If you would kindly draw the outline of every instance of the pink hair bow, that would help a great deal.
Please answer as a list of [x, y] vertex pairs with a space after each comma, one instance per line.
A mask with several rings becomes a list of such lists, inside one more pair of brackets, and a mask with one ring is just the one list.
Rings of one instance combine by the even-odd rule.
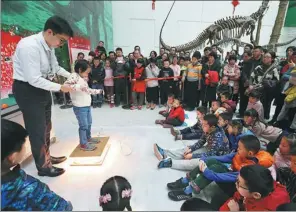
[[105, 204], [106, 204], [106, 203], [111, 201], [111, 195], [109, 194], [105, 194], [107, 195], [100, 196], [99, 199], [100, 205]]
[[131, 197], [132, 193], [132, 190], [130, 189], [126, 189], [122, 191], [122, 198], [127, 198]]

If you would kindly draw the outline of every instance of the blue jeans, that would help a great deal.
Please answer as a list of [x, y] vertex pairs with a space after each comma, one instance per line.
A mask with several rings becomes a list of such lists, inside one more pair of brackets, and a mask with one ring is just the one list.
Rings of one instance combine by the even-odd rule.
[[77, 107], [73, 106], [73, 110], [75, 114], [78, 121], [79, 127], [79, 131], [80, 145], [85, 145], [91, 137], [91, 127], [92, 123], [91, 108], [90, 106], [86, 107]]
[[[103, 102], [103, 98], [104, 100], [103, 94], [96, 94], [98, 95], [93, 95], [93, 103], [96, 104], [102, 104]], [[95, 83], [96, 84], [92, 84], [92, 89], [100, 89], [104, 90], [104, 86], [103, 84]]]

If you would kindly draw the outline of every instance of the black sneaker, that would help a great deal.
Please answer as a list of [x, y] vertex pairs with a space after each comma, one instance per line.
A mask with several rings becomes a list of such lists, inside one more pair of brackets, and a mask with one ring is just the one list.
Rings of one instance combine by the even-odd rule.
[[186, 194], [184, 191], [184, 189], [180, 189], [175, 191], [170, 191], [168, 194], [169, 198], [174, 201], [180, 201], [187, 200], [191, 198], [192, 198], [192, 194]]
[[190, 183], [184, 183], [182, 182], [182, 178], [179, 179], [174, 182], [170, 183], [167, 184], [168, 189], [173, 190], [177, 190], [186, 188], [189, 184]]
[[172, 167], [172, 162], [171, 158], [167, 158], [162, 160], [158, 163], [158, 168], [168, 168]]

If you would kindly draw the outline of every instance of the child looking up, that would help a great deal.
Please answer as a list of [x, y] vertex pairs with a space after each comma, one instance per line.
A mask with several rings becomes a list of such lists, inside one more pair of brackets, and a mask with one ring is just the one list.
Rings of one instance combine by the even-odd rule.
[[175, 99], [171, 110], [170, 111], [168, 117], [167, 116], [166, 120], [156, 120], [155, 123], [158, 124], [162, 125], [165, 128], [171, 128], [174, 126], [181, 126], [183, 123], [185, 119], [185, 114], [184, 110], [181, 105], [180, 102], [180, 100], [176, 99]]
[[273, 179], [269, 170], [263, 166], [257, 165], [250, 165], [242, 168], [238, 177], [236, 181], [236, 187], [237, 191], [232, 198], [227, 201], [221, 206], [220, 211], [275, 211], [278, 206], [290, 202], [289, 196], [285, 187], [280, 184], [276, 183]]
[[105, 182], [101, 188], [100, 193], [99, 203], [103, 210], [104, 211], [124, 211], [126, 208], [128, 211], [132, 211], [132, 209], [130, 203], [131, 198], [132, 194], [132, 188], [129, 182], [123, 177], [119, 176], [115, 176], [110, 178], [106, 181]]
[[203, 125], [202, 123], [203, 134], [201, 138], [194, 144], [185, 148], [177, 149], [163, 149], [156, 144], [154, 144], [154, 152], [159, 161], [158, 168], [163, 168], [170, 167], [174, 169], [185, 170], [193, 170], [197, 166], [199, 162], [199, 158], [204, 157], [215, 155], [224, 155], [230, 153], [228, 139], [225, 134], [224, 130], [218, 126], [218, 120], [216, 116], [212, 114], [208, 114], [204, 116]]
[[260, 96], [261, 96], [260, 92], [256, 91], [258, 90], [254, 90], [250, 92], [249, 97], [249, 101], [247, 107], [247, 109], [245, 110], [254, 109], [258, 112], [259, 120], [263, 122], [264, 122], [264, 109], [262, 104], [260, 100]]
[[291, 165], [291, 153], [290, 155], [291, 150], [296, 149], [296, 134], [290, 134], [286, 136], [284, 136], [282, 137], [281, 142], [278, 149], [277, 150], [274, 155], [275, 165], [276, 168], [285, 167], [290, 167]]
[[96, 147], [92, 145], [98, 143], [98, 140], [91, 137], [91, 132], [92, 118], [90, 104], [91, 106], [91, 94], [95, 95], [96, 94], [102, 94], [104, 90], [100, 89], [90, 89], [87, 84], [88, 76], [91, 70], [90, 66], [86, 60], [79, 60], [75, 65], [75, 72], [71, 74], [69, 78], [66, 80], [65, 84], [71, 86], [75, 90], [69, 93], [71, 97], [73, 105], [73, 110], [75, 114], [78, 121], [79, 127], [80, 149], [86, 151], [92, 151], [96, 149]]
[[244, 122], [247, 127], [258, 137], [261, 143], [263, 148], [267, 148], [266, 149], [269, 153], [273, 155], [277, 148], [279, 147], [281, 139], [284, 135], [284, 134], [283, 130], [276, 127], [271, 126], [267, 125], [261, 121], [260, 121], [258, 113], [255, 109], [251, 109], [244, 112]]
[[171, 129], [171, 133], [175, 136], [175, 140], [189, 140], [200, 139], [203, 133], [202, 128], [202, 122], [207, 112], [207, 108], [203, 106], [199, 107], [198, 107], [196, 111], [197, 113], [197, 122], [194, 126], [185, 128], [181, 130], [177, 129]]
[[[205, 162], [201, 161], [197, 167], [189, 173], [188, 172], [187, 177], [178, 180], [172, 183], [167, 184], [169, 189], [180, 189], [170, 192], [169, 191], [169, 196], [172, 200], [177, 201], [184, 200], [177, 197], [184, 194], [184, 199], [186, 199], [192, 195], [192, 192], [198, 193], [210, 184], [212, 181], [217, 182], [235, 182], [241, 168], [248, 165], [257, 164], [261, 165], [267, 168], [271, 167], [273, 164], [273, 157], [269, 153], [264, 151], [260, 151], [260, 142], [255, 136], [251, 135], [247, 135], [240, 138], [238, 145], [238, 152], [222, 156], [214, 156], [206, 158], [202, 158]], [[230, 170], [227, 165], [227, 164], [231, 164]]]
[[71, 202], [67, 201], [50, 190], [48, 186], [39, 180], [27, 174], [21, 169], [19, 164], [23, 158], [26, 151], [25, 142], [28, 135], [27, 131], [19, 124], [5, 119], [1, 119], [1, 210], [12, 211], [29, 211], [33, 210], [40, 211], [72, 211], [72, 206]]
[[220, 114], [226, 111], [226, 108], [221, 107], [221, 102], [217, 100], [213, 100], [211, 104], [210, 112], [218, 117], [219, 115]]

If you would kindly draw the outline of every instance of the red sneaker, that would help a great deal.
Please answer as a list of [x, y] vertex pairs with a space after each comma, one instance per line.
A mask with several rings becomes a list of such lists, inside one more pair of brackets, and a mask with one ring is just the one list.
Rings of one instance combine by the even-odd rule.
[[115, 105], [111, 103], [110, 106], [110, 108], [113, 108], [114, 106]]
[[141, 110], [142, 108], [142, 106], [138, 106], [138, 110]]

